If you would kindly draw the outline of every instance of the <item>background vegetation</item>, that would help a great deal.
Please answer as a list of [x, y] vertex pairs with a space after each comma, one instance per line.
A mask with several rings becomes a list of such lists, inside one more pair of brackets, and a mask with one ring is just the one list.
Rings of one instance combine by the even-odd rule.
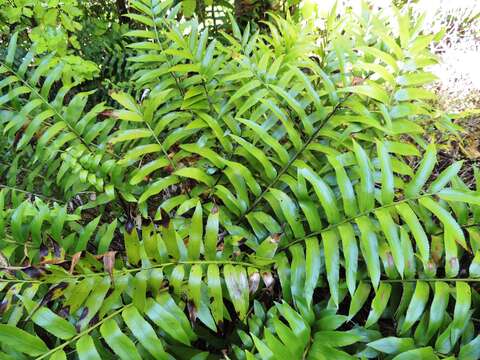
[[[480, 176], [471, 159], [445, 157], [449, 149], [465, 148], [461, 119], [475, 117], [475, 108], [453, 113], [436, 93], [438, 77], [432, 72], [442, 55], [438, 50], [449, 27], [436, 29], [411, 3], [397, 2], [379, 7], [365, 2], [358, 10], [334, 4], [324, 15], [315, 3], [290, 1], [247, 1], [221, 2], [186, 0], [76, 1], [0, 0], [0, 358], [9, 359], [376, 359], [480, 359], [479, 314], [480, 244]], [[467, 29], [475, 29], [475, 12], [461, 19]]]

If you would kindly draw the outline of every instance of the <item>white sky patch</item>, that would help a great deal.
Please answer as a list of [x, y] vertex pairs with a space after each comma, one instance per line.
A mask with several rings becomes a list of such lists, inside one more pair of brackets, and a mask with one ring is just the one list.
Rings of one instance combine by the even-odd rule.
[[[440, 96], [451, 97], [459, 100], [474, 97], [480, 97], [480, 16], [465, 29], [461, 29], [467, 19], [471, 18], [476, 14], [480, 13], [480, 0], [421, 0], [409, 3], [414, 13], [419, 15], [425, 13], [424, 28], [430, 32], [435, 33], [444, 28], [448, 31], [442, 40], [432, 49], [439, 54], [440, 64], [433, 66], [430, 70], [440, 78], [438, 85]], [[326, 17], [336, 0], [305, 0], [317, 5], [319, 19]], [[345, 7], [351, 7], [355, 12], [360, 13], [362, 0], [337, 0], [337, 12], [341, 14]], [[369, 2], [375, 8], [389, 9], [392, 2], [391, 0], [373, 0]], [[480, 106], [480, 100], [471, 104], [465, 103], [465, 106]], [[319, 20], [317, 25], [322, 26], [323, 21]]]

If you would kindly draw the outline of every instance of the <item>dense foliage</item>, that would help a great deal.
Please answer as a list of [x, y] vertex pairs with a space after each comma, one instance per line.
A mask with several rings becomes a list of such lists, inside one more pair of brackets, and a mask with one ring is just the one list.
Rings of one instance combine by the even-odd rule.
[[[64, 2], [27, 1], [22, 14], [2, 13], [13, 20], [2, 25], [4, 45], [0, 52], [0, 234], [1, 296], [0, 357], [7, 359], [346, 359], [355, 358], [434, 359], [443, 358], [476, 359], [480, 357], [478, 329], [480, 262], [480, 198], [476, 189], [469, 189], [457, 174], [463, 165], [460, 161], [435, 174], [436, 144], [429, 142], [428, 131], [435, 128], [456, 133], [457, 127], [431, 104], [434, 94], [423, 87], [436, 78], [425, 69], [437, 61], [428, 46], [442, 35], [429, 33], [422, 25], [422, 18], [412, 19], [407, 8], [373, 13], [365, 3], [361, 15], [350, 12], [338, 15], [335, 8], [320, 24], [308, 6], [295, 8], [295, 17], [270, 14], [267, 22], [244, 24], [226, 11], [221, 26], [184, 13], [186, 1], [130, 0], [126, 22], [120, 16], [97, 18], [104, 27], [82, 14], [95, 11], [71, 0]], [[51, 36], [40, 29], [61, 22], [55, 29], [64, 35], [62, 48], [35, 36], [22, 23], [34, 17], [39, 37]], [[56, 9], [55, 16], [43, 14], [36, 7]], [[20, 2], [0, 2], [2, 10]]]

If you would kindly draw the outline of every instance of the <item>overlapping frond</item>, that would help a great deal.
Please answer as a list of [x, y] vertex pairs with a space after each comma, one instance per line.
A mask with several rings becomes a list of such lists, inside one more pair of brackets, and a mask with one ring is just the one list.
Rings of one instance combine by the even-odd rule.
[[[25, 331], [14, 327], [25, 316], [56, 339], [53, 343], [36, 340], [32, 334], [22, 341], [35, 347], [9, 350], [43, 358], [74, 347], [81, 358], [90, 352], [98, 358], [105, 350], [97, 349], [90, 336], [99, 332], [114, 353], [121, 358], [133, 357], [142, 358], [145, 351], [155, 357], [172, 358], [162, 351], [162, 343], [155, 334], [159, 331], [166, 336], [166, 341], [173, 346], [182, 344], [189, 346], [198, 338], [191, 325], [198, 320], [206, 328], [214, 332], [223, 327], [223, 323], [234, 318], [246, 319], [251, 297], [259, 288], [272, 285], [272, 276], [269, 269], [276, 246], [262, 247], [253, 255], [232, 255], [227, 246], [221, 246], [218, 231], [218, 213], [211, 214], [205, 225], [197, 207], [197, 211], [191, 219], [173, 219], [158, 226], [151, 224], [138, 229], [127, 226], [124, 232], [122, 244], [125, 256], [116, 256], [116, 251], [110, 251], [105, 254], [67, 257], [63, 250], [68, 249], [63, 240], [49, 253], [41, 249], [36, 261], [31, 249], [27, 254], [33, 265], [18, 267], [3, 263], [2, 294], [2, 316], [8, 320], [1, 333], [20, 337]], [[64, 239], [77, 244], [84, 243], [95, 229], [90, 223], [80, 235], [80, 240], [73, 234]], [[113, 240], [108, 228], [104, 234], [98, 231], [98, 247], [110, 247], [104, 242]], [[23, 237], [30, 231], [35, 238], [41, 225], [23, 228]], [[60, 228], [58, 222], [44, 227], [47, 235]], [[143, 347], [137, 351], [129, 338], [132, 333]], [[122, 318], [128, 329], [128, 337], [115, 321]], [[13, 240], [20, 240], [16, 230], [19, 224], [11, 222]], [[77, 220], [78, 216], [70, 216], [65, 222]], [[25, 241], [25, 247], [35, 246], [31, 241]], [[29, 211], [25, 209], [23, 219], [28, 219]], [[33, 224], [38, 224], [38, 215], [34, 215]], [[8, 247], [1, 250], [6, 254], [12, 250]], [[58, 207], [45, 217], [56, 214]], [[12, 255], [8, 260], [16, 260]]]
[[[17, 38], [16, 33], [11, 39], [5, 59], [0, 59], [0, 71], [2, 78], [0, 88], [2, 92], [0, 103], [2, 114], [1, 128], [3, 135], [10, 143], [2, 156], [3, 162], [18, 155], [22, 160], [15, 160], [16, 171], [11, 172], [10, 178], [15, 177], [20, 166], [25, 167], [38, 174], [45, 174], [66, 193], [73, 194], [92, 188], [100, 192], [108, 192], [113, 190], [109, 185], [108, 150], [102, 145], [115, 123], [108, 119], [98, 120], [99, 116], [106, 108], [102, 102], [86, 110], [89, 92], [72, 93], [75, 84], [61, 81], [63, 74], [63, 62], [55, 63], [51, 54], [39, 59], [35, 59], [32, 51], [26, 54], [18, 68], [14, 68], [13, 61], [17, 47]], [[26, 183], [30, 188], [33, 184]]]
[[436, 60], [427, 48], [436, 35], [421, 32], [421, 19], [414, 23], [408, 14], [395, 10], [392, 20], [365, 9], [359, 18], [350, 13], [339, 19], [333, 9], [320, 37], [311, 21], [298, 22], [271, 14], [267, 34], [248, 24], [243, 30], [232, 20], [232, 31], [213, 36], [198, 19], [182, 19], [181, 6], [170, 1], [132, 0], [129, 17], [135, 25], [125, 36], [129, 42], [129, 70], [134, 72], [128, 91], [112, 90], [109, 101], [92, 105], [91, 91], [79, 91], [57, 58], [27, 53], [19, 65], [13, 61], [17, 47], [15, 35], [0, 63], [1, 160], [0, 223], [1, 300], [0, 355], [7, 358], [92, 359], [201, 359], [225, 357], [239, 359], [348, 359], [352, 358], [433, 359], [457, 354], [460, 359], [479, 359], [477, 329], [477, 284], [480, 277], [480, 197], [477, 189], [469, 189], [457, 175], [463, 165], [459, 161], [436, 175], [436, 145], [423, 139], [426, 123], [454, 131], [455, 127], [431, 105], [432, 94], [423, 87], [436, 78], [426, 70]]

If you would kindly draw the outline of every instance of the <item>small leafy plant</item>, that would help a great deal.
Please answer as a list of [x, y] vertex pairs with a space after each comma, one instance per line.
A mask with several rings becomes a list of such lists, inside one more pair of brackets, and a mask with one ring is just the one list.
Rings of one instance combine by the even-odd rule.
[[[269, 22], [239, 27], [232, 16], [221, 31], [182, 15], [182, 4], [157, 0], [131, 0], [129, 11], [130, 30], [124, 34], [129, 78], [118, 87], [113, 76], [109, 97], [75, 75], [77, 68], [69, 66], [54, 52], [39, 53], [20, 44], [21, 32], [14, 33], [0, 60], [0, 174], [1, 357], [7, 359], [332, 359], [371, 358], [399, 359], [480, 358], [477, 282], [480, 277], [480, 196], [457, 177], [462, 161], [435, 175], [436, 145], [425, 140], [425, 126], [456, 131], [449, 119], [430, 104], [435, 95], [423, 87], [436, 78], [425, 69], [437, 61], [428, 46], [439, 37], [423, 29], [421, 18], [413, 20], [407, 9], [393, 9], [395, 17], [372, 13], [366, 3], [360, 16], [350, 12], [339, 16], [334, 7], [321, 28], [308, 18], [296, 20], [271, 13]], [[420, 158], [418, 168], [411, 168], [411, 158]]]

